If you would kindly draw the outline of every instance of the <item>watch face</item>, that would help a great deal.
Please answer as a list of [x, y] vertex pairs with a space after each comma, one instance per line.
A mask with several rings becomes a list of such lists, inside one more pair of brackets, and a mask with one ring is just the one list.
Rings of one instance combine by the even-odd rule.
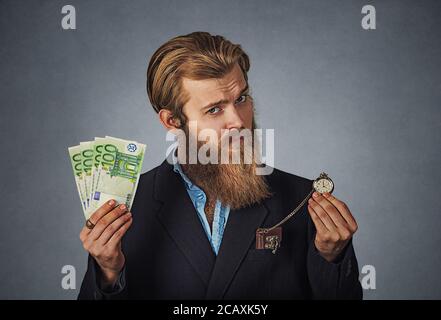
[[313, 186], [316, 191], [322, 193], [326, 193], [326, 192], [330, 193], [333, 189], [333, 183], [332, 181], [328, 179], [323, 178], [315, 181], [314, 180]]

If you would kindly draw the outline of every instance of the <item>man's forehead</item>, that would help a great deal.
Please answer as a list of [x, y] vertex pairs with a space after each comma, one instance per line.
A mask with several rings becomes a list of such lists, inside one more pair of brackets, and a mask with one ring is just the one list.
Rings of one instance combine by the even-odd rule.
[[246, 82], [243, 76], [241, 69], [236, 65], [230, 72], [223, 77], [218, 79], [212, 79], [196, 80], [185, 78], [183, 80], [183, 88], [190, 97], [189, 101], [192, 105], [201, 106], [216, 100], [218, 99], [222, 99], [229, 95], [238, 93], [246, 86]]

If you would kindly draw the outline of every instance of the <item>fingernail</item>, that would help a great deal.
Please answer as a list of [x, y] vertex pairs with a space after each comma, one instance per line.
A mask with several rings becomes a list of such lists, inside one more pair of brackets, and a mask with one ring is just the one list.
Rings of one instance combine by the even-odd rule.
[[308, 203], [312, 203], [312, 199], [310, 198], [308, 201]]
[[319, 194], [316, 192], [314, 192], [313, 195], [313, 197], [317, 198]]
[[327, 198], [328, 196], [329, 198], [329, 193], [324, 193], [323, 195]]
[[113, 206], [114, 204], [114, 200], [110, 200], [109, 202], [108, 200], [108, 205]]
[[124, 204], [123, 203], [120, 207], [121, 210], [126, 210], [126, 205]]
[[132, 215], [132, 214], [133, 213], [129, 212], [126, 214], [129, 219]]

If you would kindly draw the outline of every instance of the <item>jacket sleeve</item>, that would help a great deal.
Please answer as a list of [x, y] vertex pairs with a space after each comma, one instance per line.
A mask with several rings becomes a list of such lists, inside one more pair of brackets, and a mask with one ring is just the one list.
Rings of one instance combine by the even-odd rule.
[[315, 227], [310, 217], [308, 220], [308, 238], [309, 244], [307, 256], [307, 270], [313, 299], [355, 299], [360, 300], [363, 296], [362, 288], [359, 279], [359, 274], [358, 265], [353, 246], [352, 238], [335, 262], [329, 262], [321, 256], [315, 246], [314, 241], [316, 232]]
[[126, 281], [126, 267], [124, 267], [120, 274], [118, 279], [114, 287], [109, 290], [102, 289], [99, 281], [100, 277], [100, 269], [95, 260], [90, 254], [88, 260], [88, 265], [86, 273], [83, 279], [82, 283], [78, 297], [78, 300], [113, 300], [128, 299], [128, 287]]

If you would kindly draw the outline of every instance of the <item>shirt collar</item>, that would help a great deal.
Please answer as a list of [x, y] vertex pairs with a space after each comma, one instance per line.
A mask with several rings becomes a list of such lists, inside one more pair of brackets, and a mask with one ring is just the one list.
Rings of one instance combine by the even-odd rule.
[[200, 189], [195, 185], [194, 185], [192, 181], [187, 177], [183, 171], [181, 166], [178, 161], [177, 154], [177, 147], [176, 147], [172, 150], [173, 164], [173, 169], [175, 172], [180, 174], [185, 183], [188, 188], [193, 189], [195, 188]]

